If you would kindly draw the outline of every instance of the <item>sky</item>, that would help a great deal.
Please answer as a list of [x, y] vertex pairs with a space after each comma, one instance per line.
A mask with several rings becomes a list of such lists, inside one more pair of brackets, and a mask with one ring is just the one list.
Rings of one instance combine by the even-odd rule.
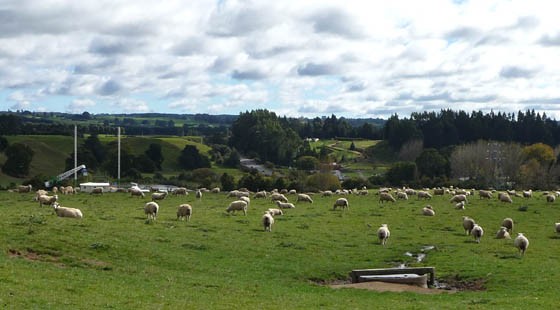
[[0, 111], [19, 110], [79, 113], [182, 113], [237, 114], [255, 109], [267, 109], [281, 115], [294, 117], [339, 116], [354, 118], [386, 118], [396, 113], [400, 116], [409, 116], [411, 112], [436, 111], [442, 109], [513, 112], [534, 109], [560, 121], [560, 1], [475, 0], [370, 1], [290, 0], [275, 1], [183, 0], [0, 0]]

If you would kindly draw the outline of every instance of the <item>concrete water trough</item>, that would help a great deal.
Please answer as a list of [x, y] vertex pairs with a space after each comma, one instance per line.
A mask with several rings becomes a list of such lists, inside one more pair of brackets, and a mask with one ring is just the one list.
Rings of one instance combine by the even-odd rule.
[[435, 267], [419, 267], [417, 268], [394, 268], [372, 269], [363, 269], [353, 270], [350, 275], [353, 283], [376, 281], [395, 283], [408, 284], [425, 287], [428, 285], [433, 286], [435, 282]]

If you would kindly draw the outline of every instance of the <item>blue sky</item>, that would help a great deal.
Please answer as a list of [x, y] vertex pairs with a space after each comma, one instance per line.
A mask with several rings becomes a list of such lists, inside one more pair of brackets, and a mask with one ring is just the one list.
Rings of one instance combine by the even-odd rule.
[[406, 116], [415, 111], [453, 109], [514, 112], [534, 108], [560, 120], [560, 24], [557, 17], [560, 7], [556, 1], [456, 0], [400, 1], [291, 1], [192, 1], [172, 0], [166, 1], [138, 0], [134, 1], [4, 0], [0, 2], [0, 110], [52, 111], [78, 113], [138, 113], [145, 112], [234, 114], [251, 109], [266, 108], [281, 115], [314, 117], [333, 114], [348, 117], [387, 117], [395, 113]]

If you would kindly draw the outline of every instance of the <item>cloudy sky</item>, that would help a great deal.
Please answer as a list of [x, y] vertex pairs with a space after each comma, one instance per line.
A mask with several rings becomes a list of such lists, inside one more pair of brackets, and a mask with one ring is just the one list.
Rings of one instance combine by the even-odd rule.
[[265, 108], [283, 115], [312, 117], [332, 114], [349, 117], [386, 117], [395, 113], [406, 117], [412, 112], [445, 108], [509, 112], [534, 108], [560, 120], [560, 4], [556, 1], [449, 0], [397, 1], [314, 1], [284, 0], [280, 1], [142, 0], [0, 0], [0, 110], [52, 111], [78, 113], [135, 113], [146, 112], [236, 114], [246, 110]]

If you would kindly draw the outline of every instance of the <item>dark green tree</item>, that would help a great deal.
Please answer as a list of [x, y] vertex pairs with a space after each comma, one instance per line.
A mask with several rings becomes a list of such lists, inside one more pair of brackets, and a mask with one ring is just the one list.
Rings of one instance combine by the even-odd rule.
[[235, 187], [235, 182], [234, 177], [224, 172], [220, 178], [220, 181], [222, 189], [222, 190], [226, 191], [230, 191], [234, 189]]
[[141, 172], [147, 173], [151, 173], [155, 172], [157, 168], [155, 162], [146, 154], [142, 154], [134, 158], [134, 167]]
[[397, 162], [390, 167], [386, 173], [385, 177], [388, 182], [392, 185], [400, 186], [405, 185], [411, 185], [416, 179], [416, 164], [413, 162]]
[[223, 163], [225, 165], [223, 166], [235, 168], [239, 166], [240, 160], [240, 156], [236, 149], [233, 149], [225, 159]]
[[182, 151], [178, 158], [178, 162], [182, 169], [191, 170], [198, 168], [210, 168], [211, 166], [210, 161], [207, 156], [200, 154], [196, 146], [192, 145], [186, 145]]
[[297, 169], [311, 171], [309, 170], [314, 170], [318, 169], [319, 165], [319, 161], [317, 158], [310, 156], [303, 156], [299, 158], [296, 161], [295, 165]]
[[2, 167], [2, 171], [6, 174], [15, 177], [24, 177], [28, 175], [31, 162], [33, 158], [34, 152], [31, 148], [24, 144], [18, 143], [13, 143], [5, 149], [5, 153], [7, 157], [6, 161]]
[[164, 158], [162, 154], [162, 149], [160, 144], [156, 143], [151, 143], [145, 153], [154, 163], [157, 169], [161, 171], [161, 165], [164, 160]]
[[6, 138], [2, 136], [0, 136], [0, 152], [2, 152], [7, 148], [9, 144]]
[[100, 141], [97, 134], [92, 134], [85, 140], [83, 145], [85, 149], [89, 150], [94, 156], [98, 164], [100, 164], [104, 162], [106, 157], [107, 152], [106, 148]]
[[423, 150], [416, 160], [416, 164], [420, 177], [424, 176], [430, 178], [438, 177], [447, 176], [449, 171], [449, 165], [447, 159], [443, 156], [435, 149], [431, 148]]

